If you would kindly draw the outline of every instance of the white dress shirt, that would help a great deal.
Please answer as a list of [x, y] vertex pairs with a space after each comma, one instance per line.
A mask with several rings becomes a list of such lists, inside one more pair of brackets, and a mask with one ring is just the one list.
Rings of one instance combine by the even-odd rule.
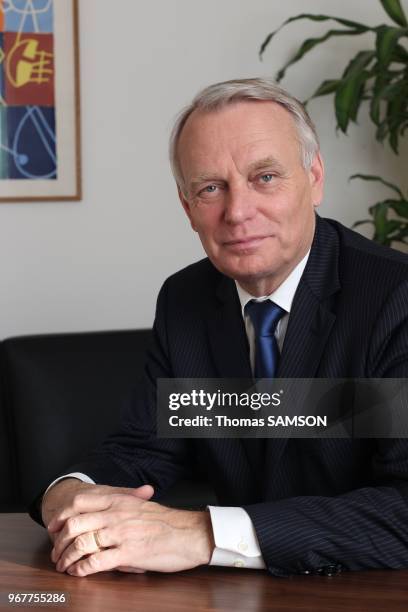
[[[261, 552], [254, 527], [248, 513], [241, 507], [231, 507], [209, 506], [215, 544], [210, 565], [264, 569], [265, 565]], [[250, 349], [250, 360], [252, 371], [254, 371], [255, 351], [255, 339], [253, 326], [249, 316], [245, 314], [245, 306], [250, 300], [263, 301], [269, 299], [282, 308], [286, 313], [279, 321], [275, 333], [276, 338], [280, 352], [281, 352], [294, 296], [308, 259], [310, 250], [280, 286], [270, 295], [259, 297], [255, 297], [246, 292], [236, 281], [236, 286], [240, 302]], [[90, 484], [95, 484], [93, 480], [83, 473], [71, 473], [53, 481], [45, 492], [60, 480], [66, 478], [76, 478]]]

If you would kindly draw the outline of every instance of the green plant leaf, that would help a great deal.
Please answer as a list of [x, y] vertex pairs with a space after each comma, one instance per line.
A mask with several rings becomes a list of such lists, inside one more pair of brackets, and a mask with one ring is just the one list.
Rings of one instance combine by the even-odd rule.
[[373, 68], [375, 75], [375, 80], [374, 84], [372, 88], [372, 92], [370, 106], [370, 116], [372, 120], [377, 126], [380, 124], [381, 108], [381, 103], [383, 96], [383, 91], [390, 81], [392, 77], [387, 70], [379, 70], [377, 62]]
[[349, 80], [341, 84], [337, 90], [335, 97], [335, 110], [337, 122], [337, 126], [341, 129], [343, 133], [347, 132], [348, 125], [352, 115], [356, 116], [363, 77], [359, 75], [353, 80]]
[[388, 207], [381, 202], [371, 207], [370, 208], [370, 213], [372, 214], [374, 222], [375, 230], [374, 240], [383, 244], [387, 244], [388, 237], [387, 236], [387, 225], [388, 221], [387, 219]]
[[338, 127], [345, 133], [347, 130], [349, 120], [356, 121], [357, 113], [363, 98], [365, 83], [371, 75], [368, 71], [364, 69], [372, 60], [375, 56], [374, 51], [361, 51], [350, 61], [343, 74], [341, 82], [337, 88], [335, 98], [335, 108]]
[[[405, 220], [397, 219], [389, 219], [388, 214], [390, 209], [395, 211], [403, 219], [408, 219], [408, 201], [403, 199], [395, 200], [390, 199], [379, 202], [368, 208], [372, 216], [372, 220], [367, 219], [358, 221], [351, 226], [354, 227], [367, 223], [372, 223], [375, 229], [373, 238], [376, 242], [390, 246], [392, 242], [397, 241], [405, 243], [408, 236], [408, 224]], [[361, 178], [365, 180], [369, 180], [378, 181], [382, 183], [396, 191], [400, 194], [399, 188], [377, 176], [357, 174], [352, 176], [349, 180], [356, 178]]]
[[387, 120], [383, 120], [378, 126], [377, 130], [376, 131], [376, 138], [379, 142], [383, 142], [389, 133], [388, 122]]
[[375, 52], [370, 50], [360, 51], [349, 63], [345, 69], [343, 73], [342, 78], [348, 77], [362, 71], [370, 62], [375, 56]]
[[366, 81], [370, 78], [370, 74], [365, 70], [361, 75], [361, 80], [356, 83], [357, 90], [356, 92], [356, 96], [353, 97], [350, 107], [349, 116], [351, 121], [355, 123], [357, 122], [357, 118], [358, 112], [362, 102], [368, 98], [365, 93]]
[[408, 244], [407, 237], [408, 239], [408, 226], [404, 226], [398, 233], [393, 235], [392, 238], [392, 242], [400, 242], [404, 244]]
[[380, 120], [380, 112], [381, 96], [373, 96], [370, 105], [370, 116], [373, 122], [377, 125], [379, 124]]
[[397, 220], [391, 219], [393, 220], [388, 220], [386, 225], [386, 229], [388, 237], [406, 227], [406, 223]]
[[[397, 200], [387, 199], [374, 205], [369, 208], [371, 214], [374, 214], [380, 205], [385, 208], [394, 210], [402, 219], [408, 219], [408, 201], [404, 200]], [[399, 220], [394, 220], [399, 222], [398, 228], [402, 225], [406, 226], [406, 222]]]
[[[343, 74], [343, 81], [342, 85], [338, 87], [338, 97], [335, 103], [338, 113], [340, 104], [346, 103], [342, 109], [348, 114], [348, 118], [344, 117], [346, 130], [349, 119], [352, 121], [357, 121], [357, 114], [362, 101], [367, 98], [365, 91], [365, 85], [367, 80], [372, 76], [372, 72], [367, 72], [364, 68], [374, 59], [375, 55], [374, 51], [360, 51], [348, 64]], [[342, 94], [344, 97], [342, 100]]]
[[408, 219], [408, 202], [407, 200], [403, 201], [395, 200], [390, 200], [388, 201], [387, 202], [388, 206], [394, 210], [399, 216], [405, 219]]
[[304, 102], [307, 103], [310, 99], [330, 94], [335, 92], [341, 80], [337, 79], [333, 79], [329, 80], [326, 80], [322, 82], [318, 88], [309, 99]]
[[373, 222], [373, 220], [371, 219], [366, 219], [362, 220], [359, 220], [352, 224], [352, 228], [365, 224], [369, 223], [372, 224]]
[[389, 143], [394, 153], [398, 155], [399, 151], [399, 132], [397, 128], [391, 128], [389, 132]]
[[395, 82], [389, 83], [382, 91], [382, 97], [384, 100], [391, 101], [397, 97], [405, 90], [407, 86], [406, 82], [402, 79]]
[[274, 31], [269, 34], [265, 39], [260, 48], [259, 54], [261, 59], [266, 48], [274, 36], [286, 25], [295, 21], [306, 19], [314, 21], [326, 21], [333, 20], [340, 24], [358, 31], [358, 33], [361, 33], [374, 30], [372, 28], [360, 23], [344, 19], [326, 15], [300, 14], [290, 18], [284, 22]]
[[395, 81], [395, 75], [389, 71], [385, 70], [379, 72], [372, 91], [370, 107], [370, 116], [374, 123], [378, 126], [380, 125], [381, 105], [381, 101], [389, 101], [397, 97], [405, 91], [406, 85], [404, 78], [405, 77], [399, 78], [400, 74], [396, 78], [399, 79]]
[[339, 36], [360, 35], [362, 32], [354, 30], [328, 30], [323, 36], [315, 38], [310, 38], [305, 40], [301, 45], [295, 54], [283, 67], [277, 74], [276, 79], [278, 82], [282, 80], [285, 75], [288, 68], [293, 64], [299, 61], [306, 53], [310, 52], [313, 48], [329, 39], [334, 36]]
[[393, 190], [399, 195], [402, 201], [404, 201], [404, 196], [402, 192], [396, 185], [377, 176], [373, 175], [355, 174], [349, 177], [349, 181], [356, 179], [360, 179], [368, 181], [374, 181], [379, 182]]
[[398, 28], [386, 26], [381, 26], [377, 28], [376, 47], [378, 59], [381, 66], [388, 66], [390, 63], [396, 46], [400, 38], [408, 36], [408, 28]]
[[390, 61], [406, 64], [408, 63], [408, 52], [401, 44], [397, 43], [394, 48], [393, 53], [392, 60]]
[[399, 0], [380, 0], [382, 5], [384, 9], [393, 21], [398, 24], [402, 26], [407, 26], [407, 19], [402, 8]]
[[390, 97], [387, 106], [387, 118], [389, 134], [389, 142], [394, 152], [398, 155], [399, 134], [406, 115], [408, 100], [408, 83], [402, 83], [397, 93]]

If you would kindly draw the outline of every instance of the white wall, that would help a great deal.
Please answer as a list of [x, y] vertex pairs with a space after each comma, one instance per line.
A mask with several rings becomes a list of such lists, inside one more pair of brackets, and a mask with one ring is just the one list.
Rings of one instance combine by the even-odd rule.
[[[80, 0], [80, 19], [84, 200], [78, 203], [0, 204], [0, 337], [21, 334], [151, 326], [157, 290], [167, 275], [202, 257], [202, 251], [179, 206], [167, 161], [167, 140], [173, 116], [203, 85], [230, 78], [274, 74], [302, 39], [323, 31], [325, 24], [294, 24], [283, 31], [269, 48], [262, 63], [258, 60], [258, 48], [266, 34], [289, 16], [306, 10], [304, 0], [289, 0], [283, 3], [266, 0], [162, 0], [144, 3], [133, 0]], [[309, 105], [320, 134], [328, 173], [325, 203], [321, 213], [350, 225], [354, 220], [365, 217], [367, 205], [387, 191], [362, 183], [347, 183], [347, 177], [354, 172], [377, 173], [408, 187], [403, 165], [405, 146], [398, 160], [388, 149], [374, 143], [372, 126], [362, 115], [359, 127], [350, 129], [350, 137], [335, 136], [331, 99], [324, 98]], [[339, 73], [353, 52], [361, 49], [362, 37], [335, 39], [290, 71], [283, 84], [298, 97], [306, 98], [323, 79]], [[331, 13], [375, 24], [388, 19], [374, 0], [315, 0], [306, 4], [309, 11]]]

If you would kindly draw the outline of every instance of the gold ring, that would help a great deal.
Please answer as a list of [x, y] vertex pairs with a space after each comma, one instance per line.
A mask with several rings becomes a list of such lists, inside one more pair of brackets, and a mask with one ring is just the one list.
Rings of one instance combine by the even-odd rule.
[[101, 550], [104, 548], [101, 544], [99, 537], [99, 532], [97, 531], [93, 531], [95, 532], [92, 532], [95, 542], [96, 545], [99, 550]]

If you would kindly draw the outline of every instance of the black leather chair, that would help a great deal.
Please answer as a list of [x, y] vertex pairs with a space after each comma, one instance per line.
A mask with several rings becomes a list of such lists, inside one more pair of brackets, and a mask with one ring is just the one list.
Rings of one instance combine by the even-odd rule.
[[18, 489], [16, 504], [22, 509], [65, 468], [101, 442], [105, 436], [117, 426], [123, 399], [142, 372], [145, 353], [151, 334], [150, 330], [67, 334], [25, 337], [8, 339], [3, 343], [4, 371], [7, 381], [7, 402], [12, 412]]

